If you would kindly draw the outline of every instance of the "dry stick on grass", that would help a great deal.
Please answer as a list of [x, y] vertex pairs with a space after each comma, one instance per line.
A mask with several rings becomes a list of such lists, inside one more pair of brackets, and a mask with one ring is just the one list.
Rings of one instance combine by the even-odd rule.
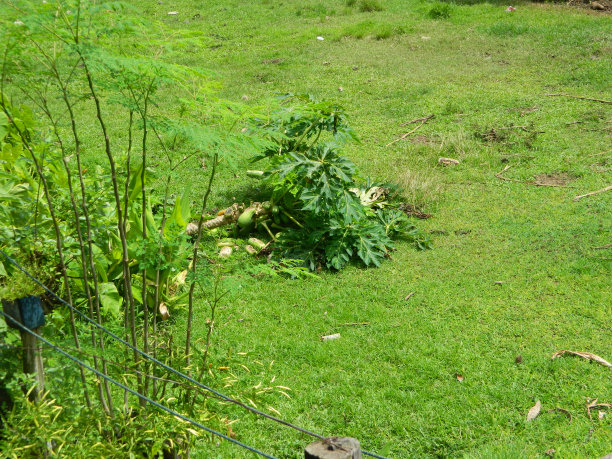
[[612, 185], [602, 188], [602, 189], [587, 193], [583, 195], [576, 196], [573, 200], [573, 201], [577, 201], [585, 197], [586, 197], [598, 194], [603, 192], [610, 191], [612, 190]]
[[591, 421], [593, 420], [592, 418], [591, 409], [595, 409], [612, 408], [612, 404], [610, 403], [597, 403], [599, 399], [595, 399], [587, 402], [587, 406], [586, 407], [588, 416]]
[[612, 150], [607, 150], [609, 151], [605, 151], [601, 152], [588, 155], [590, 157], [602, 155], [610, 153], [612, 153]]
[[545, 96], [569, 97], [572, 98], [591, 101], [593, 101], [608, 104], [612, 104], [612, 101], [610, 101], [599, 99], [572, 95], [563, 93], [557, 93], [553, 94], [545, 94]]
[[495, 174], [495, 177], [505, 181], [510, 181], [520, 183], [525, 183], [525, 182], [521, 180], [504, 177], [502, 174], [512, 167], [511, 165], [507, 165], [503, 170]]
[[404, 126], [415, 123], [420, 122], [425, 122], [434, 117], [434, 114], [431, 115], [411, 120], [400, 124], [400, 126]]
[[502, 174], [512, 167], [511, 165], [507, 165], [503, 170], [495, 174], [495, 177], [505, 181], [508, 181], [530, 185], [544, 187], [566, 187], [566, 185], [551, 184], [545, 183], [539, 183], [535, 181], [529, 181], [521, 180], [505, 177]]
[[352, 323], [344, 323], [338, 324], [341, 326], [355, 326], [366, 325], [370, 325], [370, 322], [356, 322]]
[[[433, 113], [432, 115], [429, 116], [424, 118], [423, 118], [419, 125], [410, 131], [401, 135], [401, 136], [387, 144], [386, 147], [387, 147], [401, 140], [403, 140], [415, 132], [420, 128], [426, 123], [434, 117]], [[418, 120], [414, 120], [415, 122]], [[412, 120], [411, 122], [408, 123], [412, 123]]]
[[592, 249], [596, 249], [598, 250], [603, 249], [607, 249], [612, 248], [612, 243], [601, 246], [593, 247], [592, 248]]

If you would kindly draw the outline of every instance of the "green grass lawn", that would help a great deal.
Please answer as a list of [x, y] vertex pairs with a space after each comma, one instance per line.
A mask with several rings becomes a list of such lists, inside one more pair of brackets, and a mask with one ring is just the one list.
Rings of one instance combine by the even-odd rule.
[[[225, 281], [229, 292], [216, 312], [210, 372], [202, 382], [319, 434], [357, 437], [365, 450], [396, 458], [429, 457], [509, 458], [534, 457], [599, 457], [612, 452], [612, 415], [587, 417], [587, 399], [612, 404], [612, 369], [574, 356], [551, 360], [552, 353], [563, 349], [591, 352], [612, 362], [612, 249], [596, 249], [612, 242], [612, 191], [573, 201], [574, 197], [612, 184], [612, 104], [547, 94], [566, 94], [612, 101], [612, 15], [553, 4], [518, 3], [514, 12], [506, 12], [507, 3], [466, 1], [446, 3], [411, 0], [366, 1], [228, 0], [222, 2], [164, 1], [134, 2], [146, 17], [164, 23], [164, 36], [150, 35], [150, 49], [177, 36], [189, 37], [189, 47], [166, 46], [165, 60], [209, 70], [221, 84], [220, 96], [265, 112], [274, 107], [279, 93], [307, 93], [343, 105], [362, 142], [349, 144], [344, 151], [366, 176], [402, 184], [406, 200], [434, 216], [414, 223], [433, 237], [433, 250], [417, 251], [407, 242], [399, 242], [393, 256], [379, 268], [351, 267], [304, 280], [258, 277], [236, 266]], [[208, 401], [210, 409], [232, 424], [214, 421], [237, 439], [280, 458], [299, 458], [311, 438], [235, 407]], [[210, 207], [226, 207], [255, 185], [245, 176], [249, 156], [242, 152], [233, 166], [223, 162]], [[252, 457], [229, 442], [203, 438], [197, 442], [193, 458]], [[209, 173], [186, 162], [172, 191], [191, 185], [194, 197], [203, 194]], [[207, 290], [197, 300], [194, 339], [201, 348], [208, 329]], [[84, 151], [95, 151], [101, 144], [93, 118], [90, 132], [82, 132]], [[433, 118], [404, 140], [388, 144], [419, 124], [400, 124], [434, 114]], [[125, 139], [125, 119], [115, 116], [109, 130]], [[177, 340], [184, 336], [186, 313], [174, 313]], [[527, 412], [539, 400], [543, 406], [539, 417], [526, 423]], [[460, 164], [442, 168], [439, 157], [455, 158]], [[251, 265], [245, 254], [234, 257], [235, 264]], [[340, 332], [340, 339], [322, 342], [321, 336]], [[158, 177], [168, 173], [159, 165]]]
[[[228, 362], [242, 389], [258, 383], [287, 386], [292, 390], [263, 397], [262, 409], [272, 406], [288, 421], [326, 435], [346, 435], [358, 438], [364, 449], [394, 457], [543, 457], [552, 447], [558, 457], [599, 457], [612, 452], [612, 415], [588, 420], [586, 398], [612, 403], [612, 370], [572, 356], [551, 360], [553, 352], [563, 349], [588, 351], [612, 360], [612, 283], [610, 250], [592, 249], [612, 242], [612, 192], [572, 201], [573, 197], [612, 183], [612, 105], [545, 94], [562, 93], [612, 100], [612, 17], [558, 5], [519, 3], [513, 13], [505, 13], [506, 3], [464, 5], [400, 0], [381, 2], [382, 12], [363, 12], [340, 1], [321, 2], [229, 1], [223, 2], [163, 1], [144, 6], [145, 15], [165, 21], [169, 31], [186, 29], [200, 39], [200, 46], [173, 55], [178, 62], [212, 69], [223, 83], [222, 96], [266, 108], [279, 92], [309, 93], [339, 102], [346, 108], [362, 141], [346, 150], [364, 174], [408, 185], [408, 198], [423, 203], [434, 218], [416, 223], [433, 234], [434, 250], [420, 252], [401, 242], [392, 259], [378, 269], [349, 268], [338, 274], [327, 273], [314, 280], [257, 279], [245, 274], [237, 276], [218, 316], [214, 342], [215, 362]], [[225, 406], [238, 439], [281, 457], [299, 457], [309, 438], [273, 423]], [[213, 203], [222, 207], [243, 185], [246, 162], [222, 173]], [[201, 441], [197, 457], [248, 457], [229, 444]], [[561, 175], [570, 180], [566, 187], [544, 187], [526, 183], [543, 174]], [[385, 145], [417, 125], [401, 127], [400, 123], [432, 114], [436, 116], [406, 140]], [[197, 315], [196, 338], [205, 337], [207, 309], [202, 301]], [[196, 188], [205, 186], [201, 169], [184, 172]], [[540, 399], [542, 415], [527, 424], [526, 413]], [[457, 167], [438, 167], [440, 156], [459, 159]], [[208, 383], [220, 385], [227, 373], [215, 371]], [[340, 332], [342, 338], [323, 343], [319, 336]], [[518, 181], [503, 181], [494, 175], [510, 165], [504, 176]], [[561, 411], [548, 411], [558, 407], [571, 412], [572, 421]], [[354, 322], [370, 322], [366, 325], [342, 326]]]

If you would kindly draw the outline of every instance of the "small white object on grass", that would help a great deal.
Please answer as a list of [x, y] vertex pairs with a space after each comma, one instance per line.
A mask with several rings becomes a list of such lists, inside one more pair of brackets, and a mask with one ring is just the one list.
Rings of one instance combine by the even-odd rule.
[[324, 41], [324, 37], [320, 36], [317, 36], [316, 39], [320, 41]]
[[166, 13], [169, 15], [178, 15], [178, 11], [172, 11], [170, 12]]
[[337, 339], [341, 337], [340, 333], [336, 333], [331, 335], [321, 336], [321, 340], [324, 341], [332, 340]]

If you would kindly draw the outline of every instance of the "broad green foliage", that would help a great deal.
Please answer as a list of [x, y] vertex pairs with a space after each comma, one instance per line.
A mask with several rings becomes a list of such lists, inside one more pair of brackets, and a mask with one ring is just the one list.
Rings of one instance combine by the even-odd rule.
[[[141, 268], [148, 268], [148, 282], [155, 284], [156, 270], [160, 270], [161, 299], [169, 306], [183, 305], [184, 295], [181, 289], [185, 281], [176, 276], [187, 267], [188, 245], [183, 233], [190, 215], [188, 190], [174, 200], [174, 204], [168, 206], [164, 233], [160, 232], [162, 214], [154, 215], [152, 207], [160, 209], [163, 204], [158, 198], [153, 204], [150, 198], [146, 212], [146, 223], [150, 237], [144, 240], [142, 230], [142, 213], [139, 199], [142, 188], [142, 166], [131, 174], [126, 202], [128, 206], [128, 252], [132, 260], [141, 260], [133, 268], [132, 288], [140, 292], [133, 296], [142, 303], [142, 283]], [[7, 123], [2, 143], [3, 151], [8, 150], [16, 153], [3, 156], [0, 173], [0, 247], [12, 254], [32, 258], [40, 256], [52, 259], [55, 245], [47, 203], [42, 195], [43, 191], [29, 152], [25, 148], [14, 127]], [[100, 300], [103, 311], [119, 317], [123, 300], [119, 292], [123, 292], [120, 242], [116, 226], [116, 212], [109, 204], [111, 200], [109, 174], [103, 167], [98, 166], [84, 174], [87, 193], [88, 209], [94, 223], [92, 227], [93, 251], [100, 292]], [[70, 277], [74, 279], [79, 294], [76, 298], [78, 304], [86, 302], [82, 268], [78, 261], [80, 247], [74, 236], [69, 234], [73, 231], [69, 202], [67, 177], [55, 145], [41, 139], [27, 107], [15, 108], [6, 102], [5, 106], [20, 129], [32, 142], [33, 152], [44, 169], [47, 182], [53, 195], [61, 230], [67, 234], [64, 243], [67, 253], [74, 256], [67, 267]], [[14, 267], [2, 260], [2, 273], [15, 273]], [[72, 177], [73, 187], [78, 187], [76, 177]], [[153, 295], [147, 299], [153, 307]], [[53, 272], [46, 276], [52, 280]]]
[[272, 189], [271, 203], [294, 215], [294, 224], [282, 232], [275, 247], [277, 256], [302, 259], [312, 271], [322, 266], [339, 270], [352, 260], [359, 260], [367, 266], [379, 266], [393, 247], [392, 236], [405, 235], [418, 242], [421, 249], [428, 245], [426, 239], [409, 224], [407, 217], [394, 204], [375, 206], [376, 200], [361, 199], [370, 190], [380, 190], [378, 197], [387, 196], [381, 201], [389, 201], [390, 188], [373, 185], [368, 181], [360, 188], [357, 184], [361, 181], [354, 164], [339, 152], [339, 148], [345, 141], [358, 139], [347, 120], [345, 113], [339, 106], [326, 102], [317, 102], [311, 96], [291, 96], [285, 97], [285, 104], [269, 119], [260, 123], [271, 143], [262, 155], [256, 156], [254, 162], [266, 158], [268, 162], [263, 178]]
[[[187, 283], [200, 286], [210, 279], [210, 270], [202, 269], [190, 277], [186, 275], [197, 259], [184, 230], [192, 215], [190, 186], [182, 186], [179, 194], [170, 191], [182, 168], [214, 157], [230, 164], [234, 155], [253, 143], [235, 129], [242, 107], [218, 100], [214, 94], [217, 84], [209, 81], [204, 72], [163, 59], [169, 40], [158, 42], [154, 50], [147, 48], [146, 34], [154, 32], [158, 24], [145, 24], [126, 4], [75, 0], [51, 0], [44, 2], [13, 0], [0, 4], [0, 242], [0, 247], [34, 272], [47, 287], [120, 336], [129, 335], [132, 345], [154, 353], [158, 359], [180, 367], [183, 354], [191, 372], [203, 374], [208, 367], [199, 349], [189, 350], [191, 335], [185, 337], [187, 350], [177, 358], [177, 347], [186, 348], [169, 331], [178, 311], [187, 304]], [[20, 418], [47, 423], [49, 429], [36, 438], [31, 430], [1, 446], [9, 450], [30, 449], [33, 455], [45, 455], [46, 442], [53, 439], [64, 454], [88, 457], [126, 457], [158, 454], [166, 443], [182, 438], [175, 419], [143, 411], [132, 420], [134, 401], [127, 401], [104, 383], [63, 362], [77, 388], [69, 388], [49, 377], [47, 385], [61, 405], [78, 397], [83, 404], [50, 422], [35, 406], [20, 399], [8, 422], [10, 429], [21, 430]], [[61, 306], [55, 309], [45, 330], [55, 342], [70, 333], [81, 358], [105, 373], [164, 403], [170, 403], [183, 413], [193, 409], [192, 388], [144, 377], [161, 371], [107, 343]], [[21, 279], [16, 269], [2, 260], [0, 278], [3, 295], [18, 296], [22, 290], [12, 285]], [[59, 366], [53, 357], [45, 359], [48, 376]], [[75, 430], [83, 427], [79, 440], [65, 427], [72, 419]], [[112, 417], [123, 419], [121, 425], [106, 426]], [[107, 415], [99, 424], [92, 420], [101, 412]], [[202, 405], [202, 417], [215, 417]], [[53, 400], [47, 409], [60, 410]], [[188, 362], [191, 355], [197, 356], [198, 362]], [[110, 364], [100, 366], [100, 357]], [[148, 422], [153, 430], [142, 430]]]

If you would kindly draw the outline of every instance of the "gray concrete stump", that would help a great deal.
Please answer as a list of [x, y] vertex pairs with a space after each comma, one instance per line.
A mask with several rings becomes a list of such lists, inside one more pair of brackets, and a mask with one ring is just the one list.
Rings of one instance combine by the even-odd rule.
[[316, 441], [308, 445], [305, 449], [305, 459], [362, 459], [360, 444], [357, 439], [349, 437], [330, 437], [328, 438]]

